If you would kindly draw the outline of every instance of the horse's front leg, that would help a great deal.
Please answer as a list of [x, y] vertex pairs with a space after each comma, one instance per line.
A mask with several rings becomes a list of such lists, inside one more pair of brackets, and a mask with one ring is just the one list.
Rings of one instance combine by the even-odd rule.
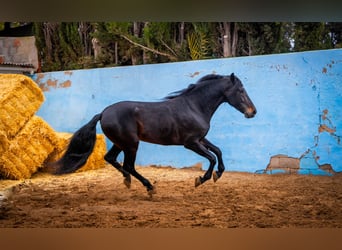
[[210, 164], [208, 169], [204, 175], [203, 177], [197, 177], [195, 180], [195, 187], [196, 187], [202, 184], [206, 181], [210, 179], [212, 175], [213, 169], [216, 163], [216, 159], [214, 155], [201, 143], [198, 141], [194, 141], [190, 142], [187, 142], [184, 146], [189, 149], [204, 157], [209, 160]]
[[225, 169], [225, 167], [222, 158], [222, 153], [220, 149], [205, 138], [201, 140], [201, 142], [207, 149], [211, 151], [217, 156], [218, 162], [218, 171], [215, 171], [213, 174], [214, 183], [215, 182], [221, 177]]

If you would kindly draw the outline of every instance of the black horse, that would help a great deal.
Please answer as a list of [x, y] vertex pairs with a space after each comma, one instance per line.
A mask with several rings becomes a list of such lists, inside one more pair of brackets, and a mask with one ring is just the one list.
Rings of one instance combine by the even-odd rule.
[[[85, 164], [94, 147], [96, 136], [96, 123], [100, 121], [103, 132], [113, 143], [112, 147], [104, 157], [106, 161], [110, 163], [123, 174], [125, 184], [129, 189], [131, 182], [131, 175], [137, 178], [147, 189], [150, 195], [155, 194], [155, 189], [148, 180], [139, 174], [135, 169], [135, 161], [139, 140], [151, 143], [166, 145], [182, 145], [186, 148], [191, 150], [208, 159], [210, 163], [209, 167], [203, 177], [196, 177], [195, 182], [196, 187], [211, 178], [212, 174], [215, 182], [219, 179], [225, 169], [220, 149], [205, 138], [210, 126], [210, 119], [221, 103], [227, 102], [234, 107], [248, 118], [252, 118], [256, 113], [256, 109], [245, 90], [240, 80], [233, 73], [229, 76], [215, 75], [207, 75], [201, 78], [196, 84], [192, 84], [187, 88], [169, 95], [159, 102], [142, 102], [124, 101], [106, 107], [101, 113], [96, 115], [85, 125], [75, 132], [64, 155], [54, 165], [55, 174], [62, 174], [74, 172]], [[123, 166], [117, 161], [117, 157], [122, 150], [124, 154]], [[218, 170], [212, 173], [216, 162], [216, 156], [218, 161]]]

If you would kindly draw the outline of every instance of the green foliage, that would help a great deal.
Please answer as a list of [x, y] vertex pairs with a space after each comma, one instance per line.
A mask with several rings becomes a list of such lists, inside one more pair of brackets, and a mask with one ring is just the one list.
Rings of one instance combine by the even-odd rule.
[[342, 48], [342, 24], [341, 22], [339, 23], [336, 22], [326, 23], [326, 27], [329, 33], [331, 40], [331, 41], [333, 48]]
[[246, 36], [246, 39], [242, 39], [239, 43], [239, 55], [258, 55], [289, 52], [291, 47], [290, 41], [292, 32], [291, 27], [288, 23], [275, 22], [273, 23], [239, 23], [240, 31], [241, 36]]
[[113, 65], [115, 61], [114, 55], [115, 51], [114, 50], [115, 48], [114, 43], [115, 45], [115, 40], [119, 38], [115, 35], [116, 28], [115, 23], [96, 23], [95, 26], [95, 31], [91, 34], [93, 38], [95, 38], [98, 40], [101, 47], [100, 55], [96, 59], [97, 62], [100, 67], [109, 66]]
[[333, 47], [331, 39], [329, 36], [327, 28], [324, 23], [295, 23], [295, 30], [294, 37], [295, 43], [294, 50], [297, 51], [318, 50], [319, 49], [328, 49]]
[[126, 34], [130, 33], [133, 25], [132, 22], [108, 22], [104, 24], [106, 28], [110, 33], [115, 34]]
[[145, 42], [147, 46], [151, 46], [154, 48], [162, 47], [162, 42], [170, 42], [171, 40], [171, 34], [172, 32], [171, 27], [171, 23], [169, 22], [149, 22], [144, 26], [143, 31], [143, 37]]
[[209, 26], [205, 23], [194, 23], [194, 30], [190, 33], [188, 34], [187, 39], [191, 59], [194, 60], [206, 59], [209, 58], [210, 44], [208, 37], [208, 28]]
[[191, 32], [187, 37], [188, 44], [191, 58], [193, 60], [198, 60], [208, 58], [208, 46], [209, 42], [204, 33], [196, 32]]
[[67, 68], [78, 68], [78, 59], [79, 55], [82, 55], [81, 42], [80, 37], [78, 33], [78, 27], [77, 23], [61, 23], [61, 25], [59, 29], [58, 28], [58, 32], [59, 46], [60, 44], [59, 51], [61, 64], [67, 66]]
[[36, 43], [40, 52], [39, 54], [42, 67], [42, 71], [52, 71], [65, 70], [80, 69], [88, 67], [92, 67], [85, 59], [87, 56], [84, 49], [84, 44], [81, 38], [79, 28], [79, 23], [74, 22], [52, 23], [43, 23], [39, 22], [34, 24], [34, 28], [36, 36]]
[[[224, 32], [222, 23], [210, 22], [98, 22], [91, 23], [73, 22], [61, 23], [39, 22], [34, 24], [36, 40], [43, 71], [67, 70], [85, 68], [113, 66], [193, 60], [212, 58], [219, 58], [223, 56], [223, 38]], [[232, 30], [230, 36], [236, 40], [228, 46], [234, 46], [234, 56], [257, 55], [321, 49], [337, 48], [342, 46], [342, 23], [304, 23], [284, 22], [240, 23], [231, 23]], [[96, 58], [92, 42], [94, 38], [98, 47]], [[0, 31], [4, 24], [0, 23]]]

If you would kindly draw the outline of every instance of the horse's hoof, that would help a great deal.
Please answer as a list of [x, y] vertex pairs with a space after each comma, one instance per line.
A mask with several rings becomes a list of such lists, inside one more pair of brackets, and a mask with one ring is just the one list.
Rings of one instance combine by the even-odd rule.
[[125, 177], [124, 182], [125, 186], [129, 189], [131, 188], [131, 180], [126, 178]]
[[156, 192], [156, 188], [154, 187], [151, 188], [153, 189], [148, 189], [148, 194], [151, 199], [153, 195], [154, 194], [158, 193]]
[[197, 177], [196, 179], [195, 177], [195, 187], [196, 187], [202, 184], [202, 182], [201, 177]]
[[215, 183], [220, 177], [217, 173], [216, 170], [213, 174], [213, 179]]

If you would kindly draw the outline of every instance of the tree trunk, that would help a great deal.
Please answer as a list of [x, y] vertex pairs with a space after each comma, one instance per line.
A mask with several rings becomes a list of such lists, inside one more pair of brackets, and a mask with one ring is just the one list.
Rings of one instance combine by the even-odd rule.
[[180, 24], [179, 33], [179, 41], [180, 45], [182, 45], [184, 40], [184, 34], [185, 22], [181, 22]]
[[91, 41], [92, 41], [92, 43], [94, 54], [94, 60], [97, 61], [101, 53], [101, 47], [99, 42], [97, 38], [94, 37]]
[[249, 56], [253, 55], [253, 50], [252, 45], [251, 36], [249, 32], [247, 32], [247, 36], [248, 48], [248, 54]]
[[231, 45], [231, 30], [230, 26], [231, 26], [229, 22], [224, 22], [223, 25], [223, 56], [226, 57], [230, 57], [232, 56]]
[[83, 51], [85, 56], [90, 56], [92, 53], [92, 49], [90, 35], [89, 35], [91, 31], [91, 25], [87, 22], [79, 22], [78, 29], [79, 34], [80, 36], [81, 42], [83, 45]]
[[[142, 58], [143, 60], [143, 64], [149, 64], [151, 61], [151, 56], [150, 52], [145, 49], [143, 49], [143, 53]], [[147, 26], [149, 25], [149, 22], [144, 22], [143, 27], [144, 25], [144, 29], [148, 27]], [[149, 42], [145, 41], [148, 46]]]
[[232, 43], [232, 47], [231, 52], [233, 57], [236, 57], [237, 53], [237, 49], [238, 37], [238, 27], [237, 23], [233, 23], [233, 30]]
[[135, 37], [139, 37], [140, 33], [140, 23], [138, 22], [133, 22], [133, 34]]
[[223, 56], [226, 57], [234, 57], [237, 55], [238, 35], [238, 27], [237, 23], [231, 22], [233, 23], [228, 22], [224, 22], [223, 24], [223, 28], [221, 30], [223, 37], [222, 42], [223, 40]]
[[118, 43], [116, 40], [114, 45], [115, 57], [115, 65], [118, 65]]
[[53, 35], [56, 31], [57, 30], [56, 28], [57, 24], [48, 22], [45, 22], [43, 27], [44, 34], [44, 38], [46, 45], [46, 55], [47, 61], [51, 62], [53, 59]]
[[[137, 51], [134, 47], [132, 50], [131, 57], [132, 65], [137, 65], [139, 61], [139, 56]], [[140, 26], [139, 22], [133, 22], [133, 35], [138, 38], [140, 33]]]

